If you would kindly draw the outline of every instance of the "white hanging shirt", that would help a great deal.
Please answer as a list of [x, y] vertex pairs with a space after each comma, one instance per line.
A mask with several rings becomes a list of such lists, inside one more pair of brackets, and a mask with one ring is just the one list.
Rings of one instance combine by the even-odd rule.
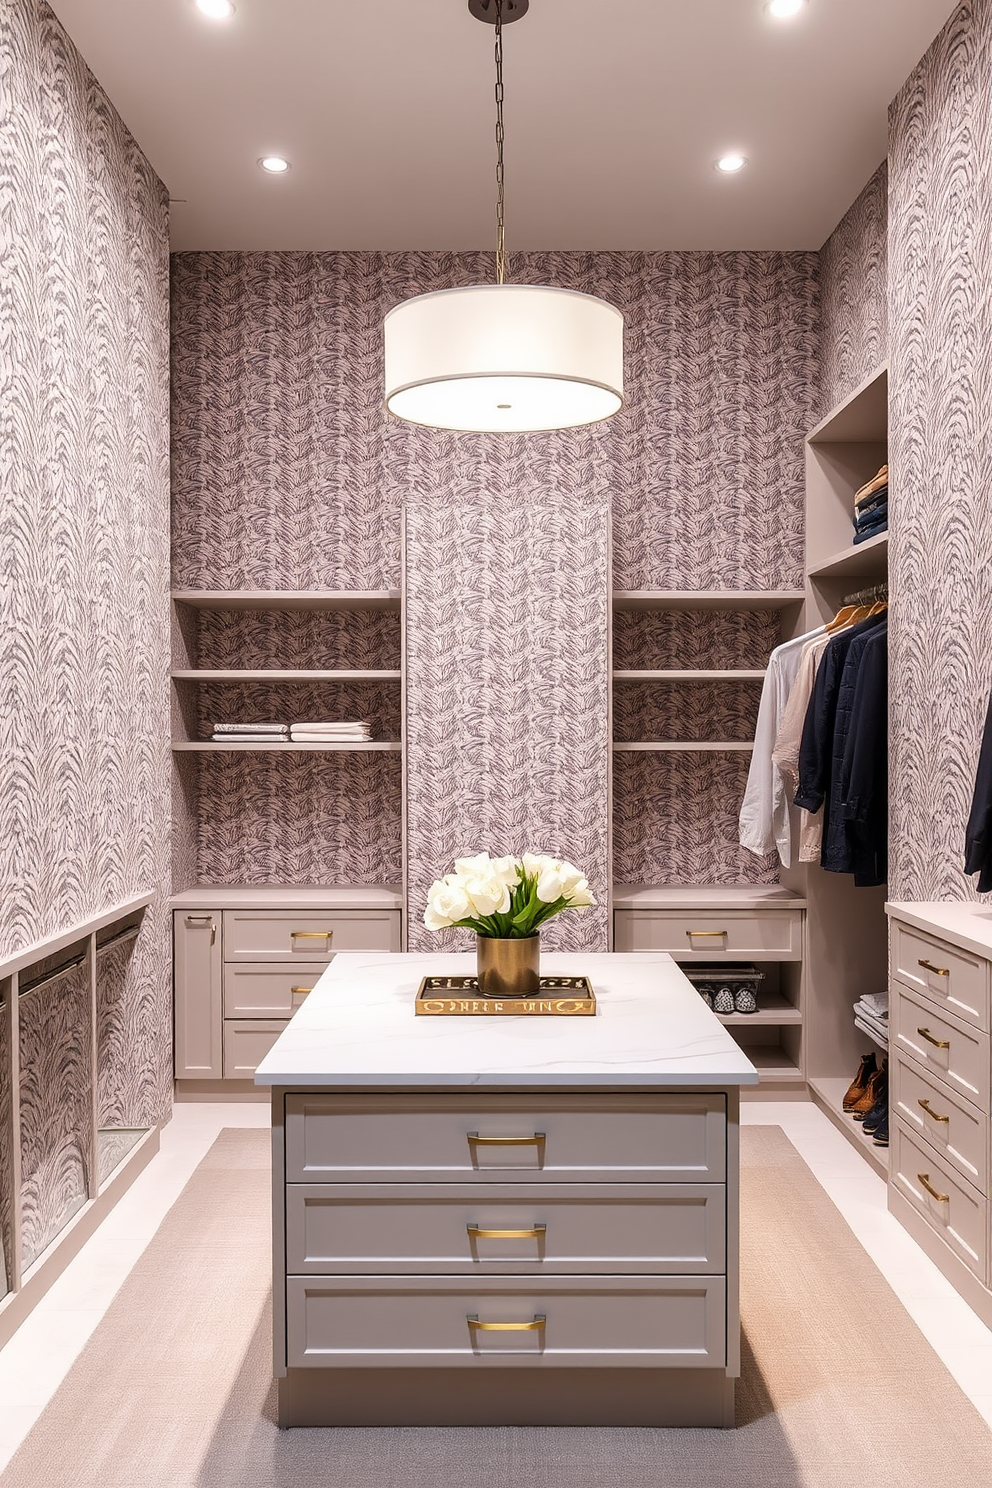
[[757, 856], [765, 856], [777, 850], [783, 866], [791, 866], [792, 847], [789, 802], [781, 775], [772, 760], [772, 754], [787, 701], [799, 669], [804, 647], [814, 637], [823, 634], [825, 627], [821, 627], [779, 646], [771, 653], [760, 699], [753, 752], [739, 820], [739, 839], [742, 846]]

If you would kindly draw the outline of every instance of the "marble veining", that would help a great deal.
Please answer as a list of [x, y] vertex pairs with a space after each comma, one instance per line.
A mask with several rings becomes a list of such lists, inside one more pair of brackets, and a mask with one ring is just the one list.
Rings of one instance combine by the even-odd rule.
[[423, 975], [473, 971], [473, 954], [338, 954], [256, 1072], [256, 1084], [335, 1089], [481, 1088], [486, 1089], [551, 1088], [607, 1089], [757, 1084], [757, 1071], [730, 1035], [703, 1003], [675, 963], [665, 954], [550, 953], [541, 958], [544, 971], [591, 977], [598, 1003], [596, 1018], [528, 1017], [415, 1017], [414, 995]]

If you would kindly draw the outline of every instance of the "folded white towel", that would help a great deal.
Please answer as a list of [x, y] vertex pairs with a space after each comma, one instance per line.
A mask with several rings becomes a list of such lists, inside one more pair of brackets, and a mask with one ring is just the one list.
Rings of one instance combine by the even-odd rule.
[[290, 726], [292, 731], [303, 730], [309, 732], [334, 733], [342, 731], [352, 731], [370, 728], [370, 721], [365, 719], [324, 722], [300, 721], [293, 722]]
[[862, 994], [860, 1001], [864, 1006], [875, 1013], [888, 1015], [889, 999], [887, 992], [874, 993]]
[[239, 734], [244, 733], [285, 735], [288, 731], [288, 725], [276, 723], [261, 722], [263, 723], [215, 723], [212, 730], [216, 734]]
[[372, 742], [372, 737], [370, 733], [358, 733], [351, 735], [339, 735], [329, 736], [325, 734], [306, 731], [297, 731], [292, 734], [290, 742], [301, 742], [322, 743], [327, 745], [366, 742]]
[[211, 741], [231, 745], [254, 743], [265, 743], [271, 745], [288, 743], [287, 735], [277, 735], [270, 733], [246, 733], [242, 732], [237, 734], [214, 733], [211, 737]]
[[888, 1048], [888, 1040], [887, 1031], [871, 1027], [866, 1021], [859, 1017], [855, 1017], [855, 1025], [883, 1048]]

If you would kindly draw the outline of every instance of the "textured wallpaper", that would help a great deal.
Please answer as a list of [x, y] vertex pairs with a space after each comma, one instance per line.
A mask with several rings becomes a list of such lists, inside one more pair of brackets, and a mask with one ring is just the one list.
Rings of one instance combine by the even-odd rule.
[[887, 260], [888, 166], [883, 162], [821, 250], [821, 324], [823, 355], [817, 420], [842, 402], [888, 358], [888, 264]]
[[536, 850], [567, 856], [585, 871], [599, 904], [594, 908], [558, 916], [541, 933], [549, 949], [607, 949], [606, 901], [610, 882], [609, 793], [609, 527], [606, 507], [568, 499], [521, 507], [510, 525], [499, 505], [414, 503], [407, 512], [407, 796], [410, 950], [430, 949], [439, 942], [421, 923], [426, 890], [460, 856], [486, 849], [495, 855]]
[[[120, 1074], [120, 1104], [133, 1124], [146, 1124], [166, 1113], [170, 1100], [171, 985], [164, 897], [168, 892], [168, 273], [166, 193], [46, 5], [36, 0], [11, 0], [0, 8], [0, 210], [2, 217], [0, 292], [0, 634], [0, 738], [0, 956], [46, 938], [140, 892], [157, 892], [128, 971], [127, 1064]], [[46, 1174], [62, 1184], [41, 1153], [37, 1213], [47, 1213]], [[69, 1048], [59, 1069], [46, 1068], [45, 1081], [71, 1077]]]
[[992, 672], [992, 448], [988, 427], [992, 395], [992, 236], [992, 97], [992, 3], [978, 0], [959, 6], [890, 109], [891, 461], [898, 499], [892, 507], [889, 552], [894, 597], [889, 627], [892, 715], [890, 897], [911, 900], [975, 898], [974, 881], [963, 874], [964, 835]]

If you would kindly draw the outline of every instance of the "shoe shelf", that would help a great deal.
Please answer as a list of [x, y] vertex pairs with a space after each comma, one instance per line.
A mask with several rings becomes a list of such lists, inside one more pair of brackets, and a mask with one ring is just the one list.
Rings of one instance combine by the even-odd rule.
[[801, 1025], [803, 1020], [802, 1012], [779, 993], [764, 993], [759, 989], [756, 994], [759, 1004], [757, 1011], [749, 1013], [716, 1014], [720, 1021], [729, 1025], [754, 1026], [768, 1025], [775, 1026]]
[[[741, 1043], [742, 1049], [758, 1071], [759, 1084], [787, 1085], [792, 1084], [801, 1085], [805, 1082], [802, 1072], [791, 1057], [777, 1045], [753, 1045]], [[745, 1022], [749, 1019], [739, 1015], [736, 1021]]]
[[860, 1123], [843, 1110], [843, 1099], [851, 1083], [851, 1075], [844, 1077], [813, 1077], [809, 1079], [809, 1090], [815, 1101], [834, 1124], [866, 1159], [881, 1177], [888, 1179], [888, 1148], [875, 1146], [872, 1137], [864, 1132]]

